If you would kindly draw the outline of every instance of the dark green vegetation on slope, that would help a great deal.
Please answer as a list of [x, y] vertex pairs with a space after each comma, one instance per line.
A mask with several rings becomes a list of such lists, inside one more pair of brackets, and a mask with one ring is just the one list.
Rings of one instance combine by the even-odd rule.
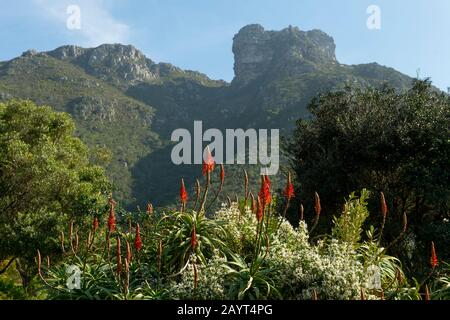
[[[304, 32], [292, 27], [279, 31], [266, 31], [259, 25], [249, 25], [239, 31], [234, 40], [235, 68], [236, 77], [231, 84], [212, 80], [200, 73], [182, 70], [169, 64], [153, 62], [132, 46], [106, 45], [91, 49], [67, 46], [46, 53], [26, 52], [22, 57], [0, 64], [0, 100], [4, 101], [14, 97], [28, 99], [40, 104], [52, 105], [56, 110], [70, 113], [77, 124], [77, 134], [92, 148], [107, 146], [112, 152], [112, 158], [107, 171], [116, 188], [115, 195], [128, 206], [143, 205], [150, 200], [159, 206], [169, 203], [175, 198], [171, 185], [181, 176], [191, 177], [195, 166], [176, 167], [170, 163], [170, 148], [168, 141], [172, 130], [178, 128], [192, 128], [193, 120], [204, 120], [204, 128], [279, 128], [288, 133], [298, 118], [310, 116], [306, 107], [312, 97], [319, 93], [344, 87], [349, 84], [353, 86], [379, 86], [388, 81], [398, 90], [410, 86], [411, 79], [392, 69], [375, 64], [352, 66], [340, 64], [335, 57], [333, 39], [321, 31], [316, 30]], [[233, 195], [237, 190], [230, 187], [226, 192]], [[192, 187], [192, 179], [186, 182]]]

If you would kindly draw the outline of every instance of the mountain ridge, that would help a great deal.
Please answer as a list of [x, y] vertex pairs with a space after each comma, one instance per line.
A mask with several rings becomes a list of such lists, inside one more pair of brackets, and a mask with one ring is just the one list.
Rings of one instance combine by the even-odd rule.
[[177, 167], [170, 163], [170, 133], [177, 128], [191, 128], [194, 120], [202, 120], [205, 128], [279, 128], [287, 135], [297, 119], [310, 117], [306, 107], [312, 97], [320, 93], [349, 86], [381, 86], [387, 83], [400, 90], [408, 88], [412, 79], [393, 69], [374, 63], [358, 65], [343, 65], [338, 62], [335, 55], [336, 46], [332, 37], [319, 30], [303, 31], [293, 26], [277, 31], [267, 31], [260, 25], [253, 24], [244, 27], [235, 35], [232, 49], [235, 56], [235, 78], [229, 83], [222, 80], [214, 80], [199, 72], [181, 69], [169, 63], [155, 62], [132, 45], [104, 44], [95, 48], [85, 48], [68, 45], [44, 52], [26, 51], [20, 57], [0, 63], [0, 101], [15, 98], [29, 99], [39, 104], [48, 104], [57, 110], [70, 113], [77, 124], [77, 134], [92, 147], [105, 146], [112, 150], [113, 158], [108, 168], [109, 175], [116, 185], [118, 197], [128, 205], [143, 205], [148, 200], [155, 201], [157, 205], [168, 203], [176, 196], [176, 189], [173, 185], [180, 176], [195, 176], [195, 166]]

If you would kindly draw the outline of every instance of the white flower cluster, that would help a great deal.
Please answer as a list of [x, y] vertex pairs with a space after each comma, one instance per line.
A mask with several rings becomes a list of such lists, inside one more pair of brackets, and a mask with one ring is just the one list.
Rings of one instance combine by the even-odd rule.
[[[311, 299], [314, 291], [319, 299], [360, 299], [361, 289], [366, 286], [367, 280], [363, 265], [358, 261], [357, 254], [351, 246], [333, 239], [326, 241], [322, 241], [315, 245], [310, 244], [307, 226], [304, 222], [300, 222], [299, 228], [294, 229], [290, 223], [285, 220], [280, 220], [278, 229], [270, 235], [270, 249], [263, 266], [272, 270], [271, 278], [284, 299]], [[172, 293], [176, 298], [221, 299], [229, 298], [224, 291], [226, 270], [224, 266], [227, 262], [218, 251], [207, 265], [198, 267], [198, 287], [194, 291], [194, 271], [191, 264], [185, 271], [180, 281], [173, 284]], [[226, 222], [225, 227], [231, 237], [225, 241], [232, 251], [239, 254], [246, 252], [246, 247], [254, 246], [255, 237], [257, 230], [257, 222], [255, 216], [247, 210], [243, 215], [240, 211], [237, 204], [233, 203], [231, 207], [223, 206], [213, 218]]]
[[195, 287], [195, 277], [194, 266], [191, 262], [182, 274], [180, 280], [174, 281], [169, 285], [170, 296], [174, 299], [188, 300], [192, 299], [207, 300], [221, 300], [226, 299], [224, 292], [224, 275], [227, 273], [224, 267], [225, 259], [219, 255], [219, 252], [216, 252], [213, 258], [209, 260], [207, 265], [203, 266], [199, 264], [196, 265], [198, 278], [197, 283], [197, 287]]

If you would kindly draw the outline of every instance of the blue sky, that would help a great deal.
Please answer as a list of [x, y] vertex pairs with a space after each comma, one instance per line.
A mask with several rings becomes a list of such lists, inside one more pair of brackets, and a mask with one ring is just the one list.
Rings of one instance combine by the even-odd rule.
[[[73, 44], [90, 47], [105, 43], [117, 42], [134, 45], [143, 51], [148, 57], [157, 62], [169, 62], [182, 68], [201, 71], [215, 79], [231, 80], [233, 75], [232, 37], [245, 24], [258, 23], [271, 30], [276, 30], [292, 25], [304, 30], [321, 29], [333, 37], [337, 45], [337, 58], [342, 63], [351, 64], [375, 62], [392, 67], [411, 76], [431, 77], [435, 85], [443, 89], [450, 87], [450, 1], [446, 0], [293, 0], [87, 0], [22, 0], [10, 1], [3, 0], [0, 6], [0, 61], [8, 60], [31, 48], [41, 51], [50, 50], [65, 44]], [[78, 5], [81, 10], [81, 30], [69, 30], [66, 26], [68, 15], [66, 11], [69, 5]], [[377, 5], [381, 11], [381, 30], [369, 30], [365, 24], [369, 15], [366, 11], [369, 5]]]

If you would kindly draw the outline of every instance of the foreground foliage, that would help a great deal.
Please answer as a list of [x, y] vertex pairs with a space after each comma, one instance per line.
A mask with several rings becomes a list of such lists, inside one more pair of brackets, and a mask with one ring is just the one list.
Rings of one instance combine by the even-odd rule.
[[[388, 247], [381, 247], [382, 231], [371, 227], [364, 229], [364, 224], [368, 216], [367, 203], [371, 193], [365, 189], [359, 194], [350, 195], [340, 215], [334, 218], [333, 229], [329, 235], [313, 235], [321, 213], [320, 197], [316, 194], [314, 215], [316, 222], [309, 227], [304, 219], [302, 210], [298, 227], [294, 228], [279, 212], [283, 202], [286, 210], [294, 196], [290, 176], [284, 194], [274, 194], [270, 179], [263, 176], [258, 196], [254, 197], [245, 177], [245, 190], [243, 198], [234, 202], [230, 200], [215, 213], [207, 215], [207, 193], [211, 194], [211, 174], [215, 167], [204, 165], [205, 183], [203, 190], [197, 188], [195, 206], [187, 208], [187, 193], [183, 182], [181, 188], [179, 209], [155, 211], [150, 203], [146, 211], [131, 215], [118, 212], [114, 200], [110, 199], [109, 210], [102, 215], [93, 217], [93, 225], [89, 228], [70, 224], [70, 234], [61, 243], [65, 256], [62, 262], [51, 264], [38, 250], [37, 267], [43, 291], [48, 299], [314, 299], [439, 299], [448, 296], [448, 272], [444, 268], [438, 272], [435, 248], [431, 261], [430, 276], [420, 282], [405, 277], [400, 260], [388, 255]], [[74, 270], [79, 270], [79, 287], [73, 277]], [[221, 166], [220, 187], [224, 181], [224, 170]], [[406, 219], [399, 236], [403, 235], [407, 225]], [[214, 194], [220, 194], [220, 188]]]

